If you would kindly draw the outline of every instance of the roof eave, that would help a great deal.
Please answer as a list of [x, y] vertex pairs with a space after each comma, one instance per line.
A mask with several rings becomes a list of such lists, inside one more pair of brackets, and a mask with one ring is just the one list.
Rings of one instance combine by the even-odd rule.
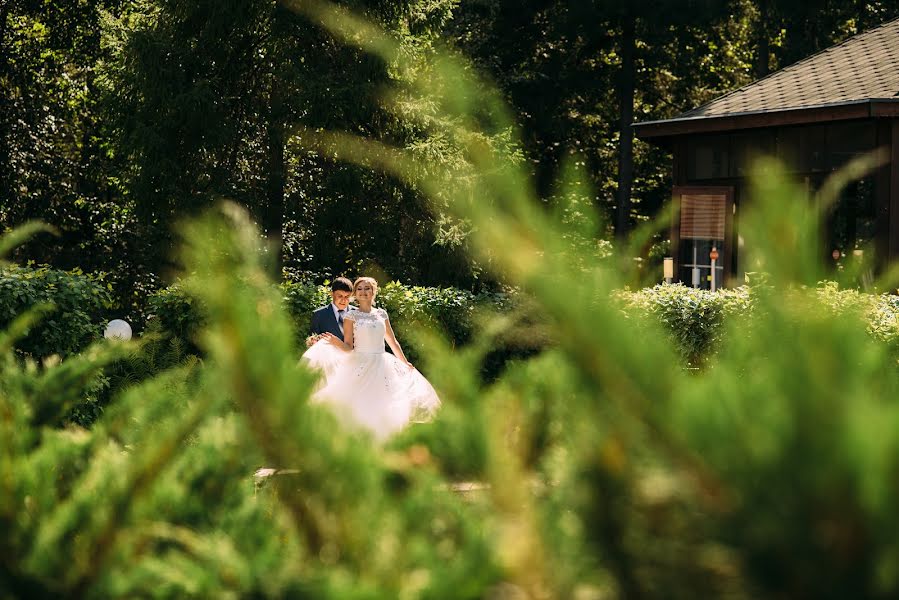
[[671, 136], [700, 133], [707, 133], [778, 126], [807, 124], [823, 122], [880, 117], [899, 117], [899, 98], [885, 98], [883, 99], [871, 99], [781, 110], [744, 112], [715, 116], [705, 116], [687, 117], [637, 123], [633, 124], [635, 133], [639, 138], [652, 141]]

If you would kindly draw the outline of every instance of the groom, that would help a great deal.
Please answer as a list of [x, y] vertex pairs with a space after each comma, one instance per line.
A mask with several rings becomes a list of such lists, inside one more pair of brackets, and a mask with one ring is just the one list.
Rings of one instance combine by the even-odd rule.
[[313, 311], [311, 321], [311, 330], [315, 334], [331, 333], [343, 341], [343, 317], [349, 309], [349, 300], [353, 291], [352, 281], [344, 277], [337, 277], [331, 284], [332, 303]]

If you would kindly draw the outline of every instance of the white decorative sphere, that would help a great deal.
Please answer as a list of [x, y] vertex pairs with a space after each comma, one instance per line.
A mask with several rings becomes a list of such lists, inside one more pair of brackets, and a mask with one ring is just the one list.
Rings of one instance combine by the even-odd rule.
[[125, 321], [121, 319], [114, 319], [108, 323], [104, 332], [104, 338], [111, 339], [129, 340], [132, 336], [132, 330], [130, 325]]

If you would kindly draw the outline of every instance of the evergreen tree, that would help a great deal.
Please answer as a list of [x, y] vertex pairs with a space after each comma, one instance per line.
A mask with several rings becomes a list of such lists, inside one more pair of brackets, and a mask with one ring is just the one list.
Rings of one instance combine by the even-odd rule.
[[826, 0], [799, 3], [774, 0], [758, 0], [756, 7], [755, 75], [760, 78], [773, 70], [785, 67], [848, 38], [899, 16], [899, 7], [893, 2], [856, 0], [852, 2], [837, 2]]
[[[457, 243], [439, 233], [440, 218], [425, 207], [418, 193], [389, 177], [373, 175], [336, 163], [325, 154], [307, 153], [295, 144], [305, 131], [326, 127], [351, 130], [427, 152], [434, 148], [433, 161], [452, 160], [439, 155], [449, 149], [429, 140], [426, 131], [384, 111], [382, 93], [388, 83], [402, 83], [402, 76], [391, 65], [335, 43], [327, 34], [290, 11], [285, 3], [263, 0], [251, 2], [144, 2], [135, 4], [109, 33], [115, 56], [107, 71], [107, 103], [118, 132], [119, 155], [128, 174], [128, 188], [145, 226], [163, 236], [179, 215], [191, 214], [225, 197], [247, 206], [268, 237], [284, 240], [285, 265], [295, 277], [323, 278], [360, 269], [365, 266], [425, 283], [473, 283]], [[450, 13], [451, 1], [406, 3], [366, 2], [347, 4], [391, 31], [410, 55], [424, 58]], [[168, 244], [158, 243], [150, 266], [162, 262]]]
[[513, 106], [523, 129], [524, 143], [542, 197], [549, 199], [555, 194], [553, 184], [567, 159], [575, 154], [592, 176], [594, 201], [609, 228], [596, 234], [609, 238], [615, 228], [623, 234], [637, 221], [654, 214], [671, 193], [667, 156], [643, 144], [632, 144], [631, 122], [670, 117], [747, 81], [748, 29], [745, 23], [748, 2], [627, 3], [595, 1], [587, 2], [462, 3], [453, 33], [463, 49], [495, 78]]

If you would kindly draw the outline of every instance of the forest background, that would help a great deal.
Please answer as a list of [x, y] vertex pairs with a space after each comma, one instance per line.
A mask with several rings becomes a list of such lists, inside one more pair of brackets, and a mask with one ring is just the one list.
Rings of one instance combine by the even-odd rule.
[[[123, 315], [134, 320], [145, 312], [147, 295], [171, 282], [174, 223], [226, 198], [244, 205], [270, 241], [270, 261], [288, 280], [320, 283], [340, 274], [369, 273], [415, 285], [450, 286], [477, 292], [503, 285], [467, 248], [472, 226], [425, 200], [422, 192], [390, 175], [344, 162], [303, 142], [305, 133], [338, 129], [403, 148], [438, 169], [465, 169], [458, 142], [421, 125], [421, 115], [443, 120], [440, 108], [424, 106], [411, 93], [407, 101], [418, 119], [406, 121], [385, 109], [385, 89], [402, 90], [406, 74], [378, 58], [341, 43], [294, 11], [290, 2], [260, 0], [7, 0], [0, 9], [0, 231], [36, 218], [55, 227], [59, 235], [39, 234], [11, 258], [61, 268], [104, 273]], [[641, 1], [351, 0], [339, 3], [384, 27], [411, 57], [424, 60], [445, 47], [459, 51], [502, 92], [522, 130], [520, 139], [505, 131], [485, 132], [483, 142], [531, 170], [541, 201], [551, 208], [562, 199], [554, 184], [564, 163], [571, 158], [593, 184], [564, 199], [567, 207], [592, 206], [605, 218], [595, 233], [598, 240], [622, 239], [636, 224], [652, 218], [670, 195], [670, 156], [633, 138], [631, 122], [670, 117], [898, 15], [899, 3], [884, 1], [685, 0]], [[643, 249], [644, 258], [665, 253], [664, 239]]]
[[[673, 284], [623, 291], [635, 261], [664, 251], [664, 244], [622, 243], [629, 230], [653, 217], [669, 195], [667, 156], [632, 139], [630, 123], [669, 116], [899, 14], [894, 3], [780, 2], [349, 2], [312, 9], [313, 2], [238, 0], [8, 1], [0, 4], [0, 215], [3, 230], [35, 218], [54, 226], [16, 250], [13, 260], [106, 274], [94, 277], [4, 264], [0, 379], [0, 598], [218, 597], [403, 598], [899, 598], [899, 404], [899, 296], [864, 294], [821, 282], [817, 210], [798, 198], [801, 189], [770, 167], [756, 178], [741, 223], [749, 260], [766, 271], [749, 286], [713, 293]], [[324, 279], [362, 271], [389, 280], [380, 297], [399, 327], [398, 334], [444, 402], [435, 422], [411, 427], [379, 451], [308, 399], [317, 379], [296, 360], [309, 308], [325, 302]], [[121, 344], [97, 339], [104, 293], [96, 282], [107, 282], [127, 319], [156, 314], [138, 341]], [[40, 227], [32, 224], [0, 238], [0, 257]], [[613, 244], [627, 260], [596, 260]]]

